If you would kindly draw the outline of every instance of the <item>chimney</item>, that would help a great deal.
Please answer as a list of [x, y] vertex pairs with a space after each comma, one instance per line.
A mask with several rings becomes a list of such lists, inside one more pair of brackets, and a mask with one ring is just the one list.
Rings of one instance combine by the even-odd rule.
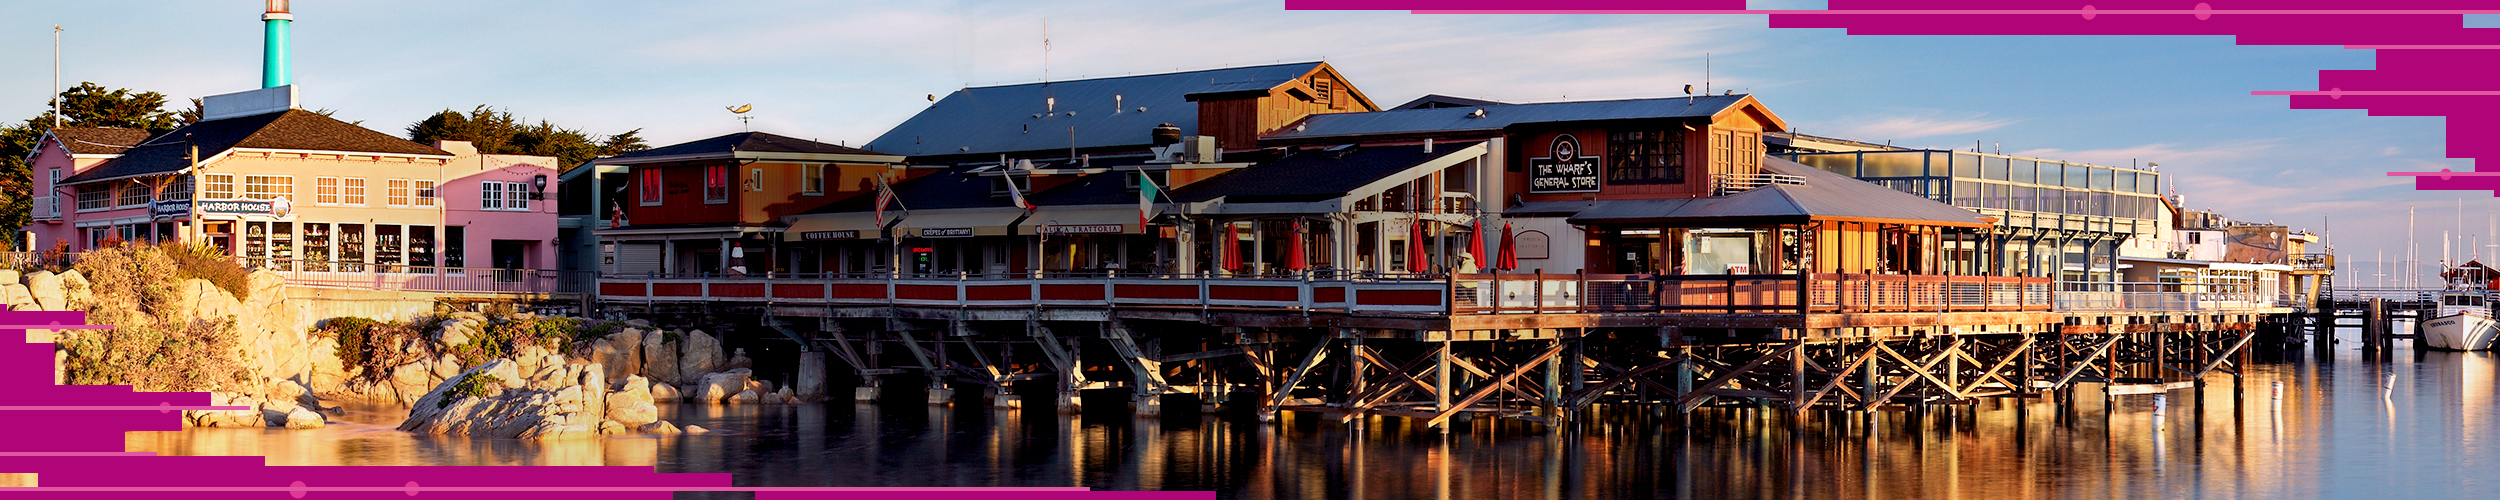
[[472, 141], [439, 140], [434, 142], [435, 147], [446, 151], [456, 156], [476, 156], [478, 152]]
[[267, 0], [267, 9], [262, 17], [265, 25], [263, 88], [273, 88], [291, 85], [290, 50], [289, 34], [292, 17], [290, 10], [290, 0]]

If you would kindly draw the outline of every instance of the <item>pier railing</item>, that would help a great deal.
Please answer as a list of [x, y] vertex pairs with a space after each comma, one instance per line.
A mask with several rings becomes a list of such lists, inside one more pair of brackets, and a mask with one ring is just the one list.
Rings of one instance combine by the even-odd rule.
[[2181, 283], [2103, 282], [2061, 282], [2056, 297], [2056, 311], [2227, 311], [2299, 306], [2298, 301], [2289, 295], [2242, 286]]
[[271, 271], [286, 279], [290, 285], [369, 290], [410, 291], [440, 293], [525, 294], [584, 294], [593, 288], [595, 273], [537, 269], [522, 269], [414, 266], [349, 262], [254, 259], [248, 262], [257, 269]]

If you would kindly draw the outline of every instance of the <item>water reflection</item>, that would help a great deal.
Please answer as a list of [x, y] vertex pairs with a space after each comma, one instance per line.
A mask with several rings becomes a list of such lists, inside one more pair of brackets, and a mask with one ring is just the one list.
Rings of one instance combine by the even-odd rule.
[[1709, 409], [1684, 419], [1639, 408], [1603, 408], [1583, 427], [1559, 433], [1530, 424], [1477, 420], [1448, 435], [1395, 419], [1341, 420], [1317, 415], [1288, 415], [1272, 426], [1238, 415], [1131, 417], [1105, 405], [1078, 417], [1038, 409], [1001, 411], [975, 405], [953, 407], [829, 405], [662, 408], [667, 419], [716, 429], [713, 434], [546, 443], [415, 436], [389, 429], [398, 414], [385, 408], [353, 414], [349, 423], [314, 431], [212, 429], [130, 433], [130, 450], [191, 455], [266, 455], [272, 465], [650, 465], [664, 472], [731, 472], [739, 486], [1082, 486], [1110, 490], [1214, 490], [1227, 499], [1626, 498], [2431, 497], [2478, 497], [2492, 490], [2495, 358], [2489, 353], [2400, 352], [2391, 362], [2369, 364], [2350, 351], [2333, 363], [2297, 362], [2257, 366], [2246, 377], [2214, 376], [2203, 389], [2173, 391], [2157, 413], [2150, 396], [2122, 396], [2112, 404], [2090, 387], [2068, 399], [1996, 401], [1913, 412], [1811, 414], [1800, 421], [1772, 409]]

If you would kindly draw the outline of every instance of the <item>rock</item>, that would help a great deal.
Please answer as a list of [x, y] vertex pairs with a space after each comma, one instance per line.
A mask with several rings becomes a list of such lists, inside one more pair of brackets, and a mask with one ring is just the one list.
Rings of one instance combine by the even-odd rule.
[[461, 370], [458, 357], [452, 354], [446, 353], [439, 357], [431, 364], [432, 374], [436, 380], [449, 380], [459, 374]]
[[[778, 393], [763, 393], [760, 397], [760, 403], [768, 405], [779, 405], [786, 403]], [[752, 391], [748, 391], [750, 394]]]
[[92, 301], [92, 282], [84, 277], [80, 271], [74, 269], [65, 271], [59, 275], [71, 308], [78, 309]]
[[643, 425], [638, 428], [640, 432], [648, 434], [668, 435], [677, 434], [684, 432], [669, 422], [665, 421], [655, 421], [655, 422]]
[[730, 397], [726, 402], [730, 404], [755, 404], [761, 401], [760, 396], [755, 392], [751, 390], [743, 390]]
[[436, 331], [436, 340], [444, 347], [460, 346], [468, 343], [470, 339], [482, 332], [486, 323], [481, 319], [472, 319], [456, 317], [438, 324]]
[[58, 276], [48, 271], [38, 271], [24, 276], [24, 283], [33, 299], [44, 311], [67, 311], [68, 304], [65, 290], [63, 284]]
[[665, 342], [665, 333], [657, 330], [644, 331], [641, 348], [644, 365], [643, 375], [661, 383], [678, 384], [686, 382], [678, 371], [678, 358], [676, 345]]
[[801, 401], [789, 387], [784, 387], [773, 393], [778, 395], [783, 402], [787, 404], [797, 404]]
[[[643, 367], [643, 361], [641, 355], [641, 346], [644, 336], [641, 331], [630, 329], [621, 329], [605, 337], [618, 351], [617, 367], [611, 371], [619, 371], [623, 374], [641, 374]], [[610, 378], [614, 380], [623, 378], [621, 374]]]
[[431, 388], [441, 382], [433, 376], [431, 362], [419, 361], [393, 367], [387, 380], [397, 397], [399, 404], [405, 405], [414, 403]]
[[53, 381], [54, 385], [65, 385], [65, 368], [68, 363], [68, 351], [64, 350], [56, 350], [54, 365], [54, 374]]
[[184, 410], [185, 423], [195, 427], [240, 427], [255, 428], [264, 426], [265, 415], [259, 408], [258, 402], [243, 394], [219, 391], [211, 393], [211, 406], [240, 406], [250, 408], [242, 410]]
[[753, 364], [752, 360], [747, 356], [746, 351], [742, 348], [736, 348], [734, 352], [721, 368], [722, 370], [738, 368], [752, 368]]
[[615, 435], [626, 434], [630, 432], [629, 427], [615, 420], [606, 420], [599, 423], [597, 433], [603, 435]]
[[243, 304], [230, 294], [207, 280], [195, 279], [183, 279], [176, 287], [176, 299], [173, 310], [156, 316], [161, 317], [189, 317], [206, 320], [212, 320], [236, 316], [243, 311]]
[[681, 393], [673, 385], [665, 383], [651, 383], [650, 388], [651, 399], [655, 403], [673, 403], [678, 402], [681, 398]]
[[32, 311], [41, 310], [40, 304], [35, 301], [24, 284], [13, 283], [0, 283], [0, 305], [6, 305], [10, 311]]
[[21, 283], [22, 279], [21, 273], [13, 269], [0, 269], [0, 283]]
[[[532, 387], [548, 387], [547, 380], [522, 380], [517, 361], [498, 359], [466, 371], [436, 387], [411, 406], [409, 418], [400, 424], [399, 430], [422, 433], [544, 440], [596, 437], [605, 418], [606, 390], [601, 366], [583, 365], [541, 371], [550, 380], [571, 382], [553, 390], [539, 390]], [[478, 376], [492, 376], [505, 381], [500, 384], [486, 384], [482, 395], [462, 395], [451, 392], [463, 382]]]
[[650, 384], [647, 379], [639, 376], [628, 376], [625, 380], [623, 389], [609, 394], [605, 402], [605, 415], [609, 421], [617, 422], [626, 426], [641, 426], [658, 420], [658, 410], [654, 402]]
[[709, 429], [696, 425], [687, 425], [683, 427], [682, 432], [686, 434], [702, 434], [710, 432]]
[[705, 404], [718, 404], [738, 393], [746, 390], [752, 374], [751, 370], [741, 368], [719, 373], [713, 373], [705, 375], [689, 396], [691, 402]]
[[655, 328], [655, 325], [651, 322], [645, 319], [638, 319], [628, 319], [624, 323], [631, 327], [643, 329], [650, 329]]
[[326, 420], [318, 413], [301, 407], [297, 407], [285, 414], [283, 426], [289, 429], [312, 429], [321, 428], [326, 425]]
[[684, 334], [684, 339], [680, 347], [678, 363], [681, 380], [687, 382], [697, 382], [705, 374], [726, 370], [720, 368], [724, 362], [718, 340], [700, 330], [693, 330]]

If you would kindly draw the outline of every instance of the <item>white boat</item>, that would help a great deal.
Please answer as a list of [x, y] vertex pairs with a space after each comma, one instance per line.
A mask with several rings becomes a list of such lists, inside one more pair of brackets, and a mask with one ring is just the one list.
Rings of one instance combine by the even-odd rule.
[[2437, 315], [2421, 323], [2417, 329], [2424, 346], [2432, 349], [2462, 351], [2479, 351], [2491, 349], [2495, 338], [2500, 338], [2500, 322], [2492, 319], [2488, 294], [2478, 291], [2450, 291], [2440, 293], [2440, 305]]

